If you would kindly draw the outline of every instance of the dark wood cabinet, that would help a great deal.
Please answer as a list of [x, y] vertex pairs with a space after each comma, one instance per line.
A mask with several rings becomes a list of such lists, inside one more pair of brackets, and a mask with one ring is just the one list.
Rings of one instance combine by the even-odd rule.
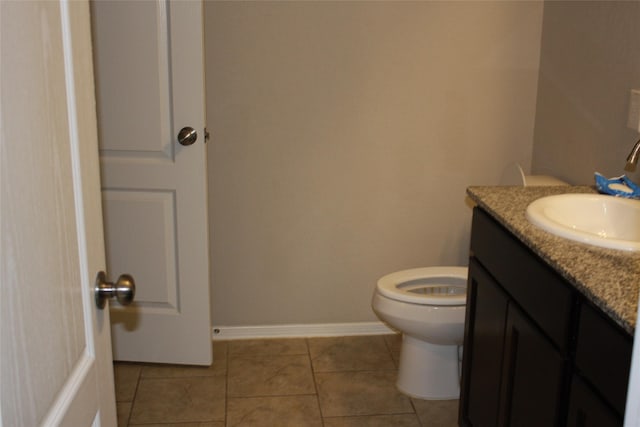
[[588, 304], [584, 304], [580, 307], [575, 356], [575, 364], [569, 402], [568, 427], [605, 427], [622, 425], [631, 363], [633, 341], [630, 335], [620, 329], [612, 321]]
[[[463, 376], [463, 389], [468, 391], [461, 396], [461, 403], [466, 406], [465, 416], [474, 421], [472, 425], [480, 427], [495, 427], [498, 416], [500, 393], [500, 381], [502, 369], [502, 354], [508, 299], [502, 290], [476, 261], [472, 259], [470, 265], [468, 291], [467, 316], [473, 317], [475, 321], [467, 324], [465, 333], [466, 339], [463, 359], [468, 367], [467, 374]], [[468, 303], [474, 301], [473, 305]]]
[[481, 209], [475, 208], [473, 217], [463, 364], [459, 425], [478, 427], [516, 426], [521, 427], [572, 426], [576, 427], [622, 425], [632, 346], [631, 336], [616, 325], [520, 241]]
[[572, 427], [617, 427], [623, 425], [623, 418], [618, 414], [586, 383], [582, 380], [580, 376], [575, 375], [572, 382], [571, 388], [568, 419], [567, 426]]
[[476, 260], [470, 260], [468, 314], [474, 321], [467, 324], [464, 354], [463, 391], [461, 398], [461, 425], [480, 427], [493, 427], [505, 425], [538, 427], [559, 425], [559, 418], [562, 413], [560, 405], [563, 382], [566, 375], [566, 362], [550, 341]]
[[626, 401], [627, 388], [631, 362], [633, 341], [631, 336], [617, 327], [612, 321], [604, 316], [593, 307], [583, 303], [580, 308], [575, 357], [575, 367], [576, 375], [580, 375], [583, 379], [602, 395], [603, 400], [618, 414], [623, 414]]
[[498, 425], [520, 426], [525, 427], [555, 426], [560, 424], [561, 414], [561, 395], [563, 383], [566, 373], [564, 359], [551, 343], [513, 302], [510, 302], [506, 324], [503, 357], [501, 408]]

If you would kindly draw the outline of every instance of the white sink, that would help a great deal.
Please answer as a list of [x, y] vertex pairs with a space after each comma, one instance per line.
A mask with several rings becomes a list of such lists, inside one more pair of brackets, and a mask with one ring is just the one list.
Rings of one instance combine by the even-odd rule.
[[562, 194], [537, 199], [527, 207], [526, 216], [530, 222], [548, 232], [564, 238], [602, 247], [631, 251], [640, 251], [640, 201], [599, 194]]

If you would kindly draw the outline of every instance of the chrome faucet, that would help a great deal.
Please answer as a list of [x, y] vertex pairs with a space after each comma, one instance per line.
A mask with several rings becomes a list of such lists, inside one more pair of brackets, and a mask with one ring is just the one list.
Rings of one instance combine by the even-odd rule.
[[625, 169], [630, 171], [634, 171], [638, 162], [638, 160], [640, 156], [640, 138], [635, 144], [627, 158], [627, 163]]

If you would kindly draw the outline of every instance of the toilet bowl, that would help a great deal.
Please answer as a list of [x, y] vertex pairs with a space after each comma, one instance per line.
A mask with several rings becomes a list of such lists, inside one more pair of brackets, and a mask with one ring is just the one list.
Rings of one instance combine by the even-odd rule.
[[459, 365], [461, 346], [463, 341], [466, 297], [467, 267], [427, 267], [400, 271], [386, 275], [378, 281], [372, 300], [372, 308], [378, 317], [392, 328], [402, 333], [402, 343], [398, 376], [396, 384], [400, 391], [410, 396], [430, 400], [458, 399], [460, 390]]

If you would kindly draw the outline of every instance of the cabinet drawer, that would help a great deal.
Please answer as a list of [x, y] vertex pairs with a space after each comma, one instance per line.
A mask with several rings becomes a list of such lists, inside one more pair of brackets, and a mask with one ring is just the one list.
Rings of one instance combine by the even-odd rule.
[[504, 288], [507, 293], [514, 299], [560, 350], [564, 354], [568, 353], [571, 311], [573, 304], [573, 294], [562, 277], [547, 265], [534, 253], [497, 222], [481, 209], [474, 208], [471, 242], [471, 252]]
[[581, 304], [575, 361], [576, 367], [580, 373], [603, 397], [620, 414], [624, 414], [626, 395], [632, 355], [632, 338], [598, 311], [589, 305]]

